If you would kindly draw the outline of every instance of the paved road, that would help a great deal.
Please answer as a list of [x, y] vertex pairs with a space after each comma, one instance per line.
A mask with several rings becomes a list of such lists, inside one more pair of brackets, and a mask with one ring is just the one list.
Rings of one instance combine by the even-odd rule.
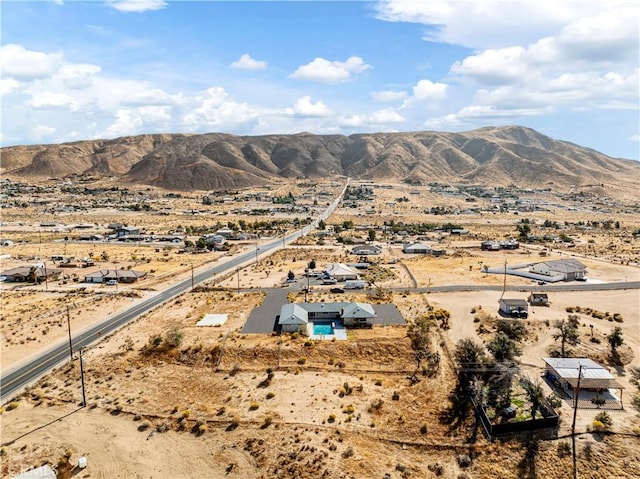
[[[83, 332], [72, 336], [72, 347], [74, 352], [97, 341], [146, 312], [155, 308], [191, 288], [193, 279], [188, 278], [122, 312], [97, 323]], [[3, 371], [0, 380], [0, 403], [4, 403], [27, 385], [35, 381], [69, 358], [69, 345], [67, 341], [61, 341], [27, 363], [7, 372]], [[260, 247], [259, 255], [264, 256], [309, 233], [316, 228], [320, 220], [324, 220], [330, 216], [341, 200], [349, 183], [348, 178], [345, 186], [339, 195], [320, 216], [310, 224], [299, 230]], [[193, 280], [194, 285], [211, 279], [215, 275], [234, 270], [244, 264], [255, 260], [256, 252], [250, 251], [239, 255], [222, 264], [216, 265], [194, 275]]]

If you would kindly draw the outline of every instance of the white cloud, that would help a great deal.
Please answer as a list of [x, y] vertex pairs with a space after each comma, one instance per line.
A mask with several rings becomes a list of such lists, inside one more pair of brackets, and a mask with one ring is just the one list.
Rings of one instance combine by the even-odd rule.
[[405, 121], [405, 120], [402, 116], [392, 109], [385, 109], [379, 110], [371, 114], [369, 122], [376, 124], [401, 123]]
[[269, 62], [256, 60], [252, 58], [249, 54], [245, 53], [239, 59], [230, 64], [231, 68], [250, 70], [263, 70], [267, 68]]
[[68, 109], [72, 111], [77, 111], [77, 104], [73, 97], [70, 96], [63, 93], [58, 93], [47, 91], [44, 92], [38, 93], [32, 96], [28, 103], [31, 106], [35, 108], [52, 109]]
[[157, 10], [165, 8], [167, 6], [167, 2], [163, 0], [111, 0], [106, 3], [111, 7], [121, 12], [128, 13], [139, 13], [151, 10]]
[[447, 91], [448, 85], [444, 83], [435, 83], [428, 80], [424, 79], [417, 82], [417, 83], [413, 88], [413, 97], [418, 100], [431, 99], [441, 99], [445, 97]]
[[640, 142], [640, 134], [635, 134], [627, 138], [631, 141], [636, 142]]
[[403, 100], [407, 97], [407, 93], [403, 91], [376, 91], [371, 93], [372, 98], [376, 101], [383, 102], [390, 102], [394, 101]]
[[252, 122], [256, 119], [257, 115], [256, 111], [246, 103], [239, 103], [232, 100], [224, 89], [219, 87], [212, 87], [194, 97], [185, 103], [185, 109], [190, 112], [182, 116], [181, 123], [190, 131], [205, 131], [213, 129], [226, 130], [230, 130], [240, 125]]
[[63, 82], [65, 87], [71, 89], [85, 89], [91, 86], [93, 81], [93, 77], [101, 71], [101, 67], [91, 64], [66, 64], [61, 66], [57, 74]]
[[42, 138], [47, 137], [54, 133], [56, 130], [56, 128], [51, 127], [43, 125], [37, 125], [32, 129], [33, 135], [37, 138]]
[[361, 73], [370, 68], [370, 65], [366, 64], [362, 58], [355, 56], [348, 58], [345, 62], [335, 61], [330, 61], [323, 58], [317, 58], [305, 65], [300, 66], [296, 71], [289, 76], [290, 78], [314, 81], [331, 84], [344, 82], [352, 78], [352, 74]]
[[0, 67], [3, 77], [7, 77], [22, 80], [31, 80], [51, 76], [59, 67], [63, 59], [62, 53], [46, 53], [28, 50], [21, 45], [13, 44], [8, 44], [0, 47]]
[[175, 97], [160, 89], [148, 89], [150, 90], [136, 91], [127, 95], [123, 96], [120, 102], [122, 105], [129, 106], [158, 106], [173, 105], [180, 101], [181, 97], [179, 96]]
[[319, 101], [313, 103], [310, 96], [304, 96], [296, 101], [293, 107], [285, 110], [288, 115], [303, 117], [325, 117], [331, 114], [330, 110], [323, 102]]
[[133, 135], [139, 132], [144, 123], [144, 122], [141, 116], [133, 111], [128, 109], [123, 109], [116, 112], [116, 120], [103, 132], [97, 136], [99, 137], [112, 138]]
[[0, 79], [0, 97], [8, 94], [19, 88], [21, 84], [17, 80], [9, 78], [10, 79]]
[[566, 24], [586, 16], [590, 16], [616, 6], [631, 3], [627, 0], [591, 0], [587, 1], [561, 0], [550, 2], [533, 2], [529, 0], [464, 0], [460, 1], [442, 0], [417, 1], [397, 0], [380, 0], [376, 7], [378, 18], [389, 21], [418, 23], [429, 25], [429, 32], [424, 38], [429, 41], [462, 45], [473, 48], [495, 48], [532, 43], [542, 37], [554, 35]]

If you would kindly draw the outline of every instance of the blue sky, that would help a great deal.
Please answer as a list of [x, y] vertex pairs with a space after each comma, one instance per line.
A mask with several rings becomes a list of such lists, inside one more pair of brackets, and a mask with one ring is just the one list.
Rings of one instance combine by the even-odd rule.
[[60, 142], [151, 133], [193, 133], [220, 132], [249, 135], [307, 132], [322, 134], [432, 130], [463, 131], [485, 126], [526, 125], [557, 139], [570, 141], [614, 156], [639, 159], [639, 7], [636, 1], [607, 0], [536, 2], [529, 0], [421, 0], [257, 2], [167, 2], [160, 0], [68, 1], [5, 1], [0, 2], [2, 34], [1, 51], [1, 146]]

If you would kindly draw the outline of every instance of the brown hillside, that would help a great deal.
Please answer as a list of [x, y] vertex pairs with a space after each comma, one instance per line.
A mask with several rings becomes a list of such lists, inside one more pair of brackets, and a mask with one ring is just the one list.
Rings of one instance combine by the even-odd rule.
[[81, 174], [117, 176], [128, 182], [148, 184], [170, 189], [225, 189], [265, 184], [286, 177], [323, 178], [340, 175], [377, 180], [467, 183], [494, 185], [518, 184], [531, 187], [552, 186], [556, 189], [567, 189], [573, 186], [598, 185], [634, 189], [633, 181], [640, 174], [640, 163], [629, 160], [611, 158], [596, 151], [567, 142], [555, 140], [528, 128], [511, 126], [507, 127], [488, 127], [461, 133], [430, 132], [359, 134], [349, 136], [301, 134], [289, 135], [241, 136], [217, 133], [198, 135], [146, 135], [108, 140], [94, 140], [55, 145], [18, 146], [2, 148], [1, 174], [17, 178], [54, 178]]

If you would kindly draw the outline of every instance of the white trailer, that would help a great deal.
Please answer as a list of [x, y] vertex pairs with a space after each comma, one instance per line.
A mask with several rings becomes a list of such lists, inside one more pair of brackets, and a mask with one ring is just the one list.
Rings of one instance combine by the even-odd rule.
[[344, 285], [344, 289], [361, 289], [365, 288], [366, 284], [366, 281], [362, 280], [347, 280]]

